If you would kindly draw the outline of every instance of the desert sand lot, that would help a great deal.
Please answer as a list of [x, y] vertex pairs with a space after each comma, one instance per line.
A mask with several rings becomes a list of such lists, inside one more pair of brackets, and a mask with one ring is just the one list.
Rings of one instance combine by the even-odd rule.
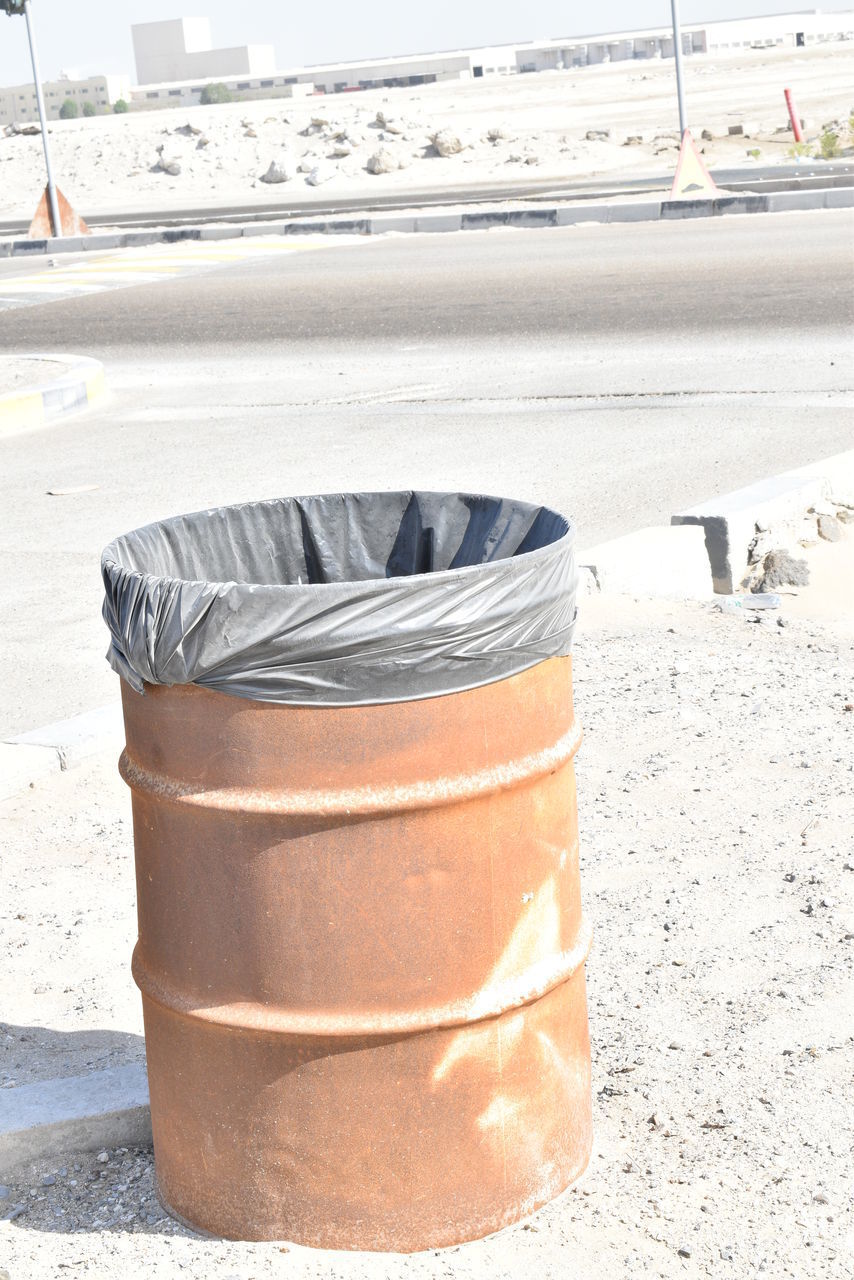
[[[291, 205], [322, 195], [371, 196], [496, 183], [667, 175], [676, 168], [678, 125], [673, 62], [635, 61], [580, 69], [291, 100], [275, 99], [53, 122], [51, 128], [58, 184], [82, 213], [176, 207], [189, 201], [217, 205], [281, 199]], [[735, 57], [697, 56], [686, 60], [686, 94], [690, 127], [699, 141], [703, 129], [714, 136], [701, 141], [708, 164], [747, 167], [792, 161], [783, 88], [792, 88], [814, 153], [824, 125], [837, 123], [841, 149], [851, 148], [849, 117], [854, 108], [854, 42], [843, 42], [805, 50], [746, 51]], [[0, 137], [0, 217], [29, 216], [45, 181], [40, 137], [19, 135]], [[430, 138], [443, 129], [458, 138], [463, 149], [446, 156], [438, 156]], [[275, 160], [290, 177], [275, 186], [260, 180]], [[366, 166], [381, 149], [391, 170], [374, 175]], [[609, 140], [587, 139], [588, 131], [613, 131]], [[746, 136], [728, 136], [728, 126], [740, 124]], [[158, 167], [161, 160], [179, 173]]]
[[[75, 1276], [119, 1280], [131, 1276], [214, 1280], [634, 1280], [662, 1278], [849, 1280], [852, 1239], [850, 1164], [852, 1035], [850, 1025], [854, 888], [850, 803], [854, 725], [851, 616], [839, 587], [854, 567], [854, 525], [847, 523], [841, 540], [809, 547], [810, 587], [785, 591], [780, 613], [720, 614], [712, 603], [585, 597], [573, 666], [577, 706], [586, 735], [577, 759], [583, 899], [596, 936], [587, 971], [591, 1023], [595, 1138], [590, 1168], [575, 1186], [527, 1221], [477, 1243], [407, 1256], [314, 1250], [288, 1243], [243, 1244], [200, 1238], [167, 1216], [156, 1200], [150, 1150], [120, 1148], [41, 1160], [11, 1177], [0, 1211], [0, 1261], [14, 1280]], [[128, 966], [136, 931], [129, 799], [112, 757], [104, 755], [0, 805], [9, 840], [4, 875], [10, 898], [0, 917], [11, 980], [0, 1029], [0, 1087], [142, 1060], [141, 1011]]]

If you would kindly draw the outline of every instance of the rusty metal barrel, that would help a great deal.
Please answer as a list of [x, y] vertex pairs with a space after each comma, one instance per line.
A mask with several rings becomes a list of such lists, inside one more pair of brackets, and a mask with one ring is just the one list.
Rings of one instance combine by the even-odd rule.
[[[573, 712], [569, 637], [574, 616], [571, 526], [545, 509], [501, 500], [485, 522], [479, 497], [415, 494], [358, 496], [364, 507], [397, 501], [384, 533], [373, 531], [337, 580], [307, 581], [323, 521], [335, 523], [320, 499], [281, 500], [307, 504], [310, 539], [300, 523], [301, 568], [262, 570], [245, 558], [246, 508], [224, 508], [229, 545], [218, 545], [207, 513], [153, 526], [113, 543], [103, 556], [112, 663], [121, 674], [127, 745], [119, 766], [132, 791], [139, 930], [132, 971], [142, 993], [158, 1194], [167, 1210], [199, 1229], [233, 1239], [285, 1239], [328, 1248], [413, 1251], [477, 1238], [524, 1217], [565, 1189], [587, 1165], [591, 1144], [590, 1061], [584, 975], [591, 934], [581, 912], [573, 757], [581, 737]], [[416, 530], [431, 529], [432, 558], [417, 552], [410, 572], [377, 576], [395, 546], [413, 500], [420, 506]], [[257, 632], [252, 590], [267, 586], [290, 596], [291, 606]], [[306, 668], [305, 626], [337, 636], [347, 656], [316, 644]], [[179, 624], [189, 680], [162, 679], [176, 646]], [[248, 612], [229, 636], [236, 587]], [[283, 540], [293, 508], [270, 515]], [[372, 632], [360, 649], [352, 637], [367, 616]], [[441, 630], [440, 659], [424, 645]], [[452, 595], [469, 593], [460, 618]], [[182, 548], [188, 537], [198, 544], [189, 561]]]

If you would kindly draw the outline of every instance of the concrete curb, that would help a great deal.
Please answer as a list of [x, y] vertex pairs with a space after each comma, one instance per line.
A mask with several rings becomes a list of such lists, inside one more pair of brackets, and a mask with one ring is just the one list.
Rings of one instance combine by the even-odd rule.
[[394, 213], [317, 219], [276, 220], [238, 224], [202, 225], [104, 233], [50, 240], [0, 239], [0, 258], [30, 255], [90, 252], [194, 241], [215, 241], [275, 235], [340, 234], [372, 236], [389, 233], [422, 233], [489, 229], [493, 227], [538, 228], [594, 223], [613, 224], [745, 214], [854, 207], [854, 187], [757, 194], [741, 194], [710, 199], [633, 201], [621, 204], [565, 205], [489, 209], [467, 212]]
[[695, 525], [703, 528], [715, 591], [720, 594], [730, 594], [738, 590], [747, 572], [750, 546], [757, 534], [765, 532], [773, 534], [803, 517], [816, 502], [826, 501], [854, 508], [854, 450], [764, 480], [740, 490], [714, 498], [673, 516], [670, 523], [674, 526]]
[[152, 1140], [146, 1068], [144, 1064], [130, 1064], [81, 1076], [47, 1080], [0, 1091], [0, 1177], [12, 1176], [17, 1169], [33, 1160], [58, 1158], [76, 1152], [108, 1148], [150, 1145]]
[[124, 730], [120, 703], [116, 702], [94, 710], [11, 737], [0, 743], [0, 778], [0, 799], [10, 798], [44, 776], [71, 768], [92, 756], [111, 749], [119, 753], [124, 743]]
[[605, 542], [578, 554], [577, 561], [581, 577], [582, 592], [615, 594], [670, 599], [710, 599], [713, 594], [713, 584], [702, 530], [685, 525], [681, 527], [671, 525], [645, 528]]
[[0, 437], [39, 427], [49, 422], [81, 411], [103, 395], [106, 390], [104, 368], [100, 361], [87, 357], [73, 357], [44, 353], [28, 353], [23, 359], [55, 361], [64, 367], [65, 372], [45, 383], [29, 385], [19, 390], [0, 396]]

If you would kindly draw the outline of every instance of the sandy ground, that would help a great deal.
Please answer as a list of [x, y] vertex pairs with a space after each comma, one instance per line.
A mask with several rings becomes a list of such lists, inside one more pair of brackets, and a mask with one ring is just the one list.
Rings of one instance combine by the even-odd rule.
[[[724, 614], [708, 603], [656, 602], [598, 595], [584, 599], [575, 659], [575, 688], [585, 740], [577, 758], [583, 894], [596, 936], [587, 972], [592, 1038], [595, 1144], [591, 1167], [578, 1185], [526, 1222], [479, 1243], [410, 1257], [327, 1253], [294, 1246], [237, 1244], [200, 1239], [163, 1215], [155, 1200], [150, 1152], [121, 1150], [51, 1161], [22, 1171], [0, 1203], [0, 1263], [14, 1280], [81, 1274], [112, 1280], [130, 1275], [248, 1280], [254, 1277], [463, 1278], [715, 1276], [850, 1277], [854, 1237], [851, 1188], [854, 904], [854, 749], [854, 532], [849, 524], [843, 541], [808, 548], [814, 585], [785, 595], [781, 613]], [[129, 799], [110, 760], [102, 758], [6, 802], [0, 928], [4, 957], [0, 1087], [142, 1058], [141, 1018], [128, 964], [135, 932]]]
[[[280, 99], [54, 122], [51, 126], [57, 181], [70, 200], [82, 212], [177, 206], [192, 201], [213, 205], [279, 199], [292, 203], [320, 194], [375, 195], [486, 183], [671, 173], [676, 164], [678, 127], [672, 62], [630, 62], [563, 72], [552, 72], [288, 101]], [[686, 91], [690, 124], [698, 140], [704, 127], [716, 136], [702, 144], [709, 165], [754, 165], [791, 161], [792, 135], [787, 131], [783, 87], [793, 88], [813, 151], [823, 124], [838, 120], [844, 127], [854, 107], [854, 45], [842, 43], [798, 51], [773, 50], [726, 57], [703, 56], [686, 60]], [[30, 216], [44, 182], [40, 137], [0, 137], [0, 217]], [[441, 159], [430, 144], [431, 135], [446, 128], [466, 144], [460, 153]], [[367, 161], [382, 146], [404, 167], [377, 177], [366, 172]], [[259, 181], [273, 160], [284, 157], [294, 173], [289, 182], [271, 186]], [[164, 159], [175, 159], [182, 168], [177, 177], [156, 169], [161, 145]], [[320, 170], [321, 186], [307, 185], [308, 174], [295, 172], [300, 164]], [[587, 130], [613, 130], [611, 141], [586, 140]], [[750, 137], [727, 137], [728, 125], [744, 122]], [[390, 120], [388, 130], [377, 125], [378, 110]], [[624, 145], [628, 136], [642, 136], [639, 144]], [[841, 145], [848, 145], [847, 128], [842, 127]]]
[[28, 387], [42, 385], [49, 382], [67, 372], [67, 365], [55, 360], [30, 357], [18, 357], [0, 356], [0, 397], [16, 393]]

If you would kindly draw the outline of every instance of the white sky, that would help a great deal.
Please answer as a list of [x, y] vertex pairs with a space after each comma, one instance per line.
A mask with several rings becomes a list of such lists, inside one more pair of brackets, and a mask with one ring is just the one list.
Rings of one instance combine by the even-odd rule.
[[[577, 0], [539, 0], [528, 9], [517, 0], [433, 0], [419, 4], [370, 0], [330, 0], [300, 5], [274, 0], [253, 0], [240, 6], [232, 0], [84, 0], [31, 0], [44, 78], [55, 78], [63, 67], [84, 73], [127, 72], [135, 79], [130, 30], [130, 23], [201, 14], [210, 18], [214, 46], [224, 47], [249, 43], [274, 44], [279, 68], [325, 62], [601, 32], [664, 24], [670, 20], [670, 0], [599, 0], [595, 5]], [[808, 5], [775, 0], [681, 0], [683, 23], [801, 10]], [[24, 20], [0, 15], [0, 85], [21, 83], [31, 78]], [[824, 10], [850, 8], [850, 4], [829, 1]]]

